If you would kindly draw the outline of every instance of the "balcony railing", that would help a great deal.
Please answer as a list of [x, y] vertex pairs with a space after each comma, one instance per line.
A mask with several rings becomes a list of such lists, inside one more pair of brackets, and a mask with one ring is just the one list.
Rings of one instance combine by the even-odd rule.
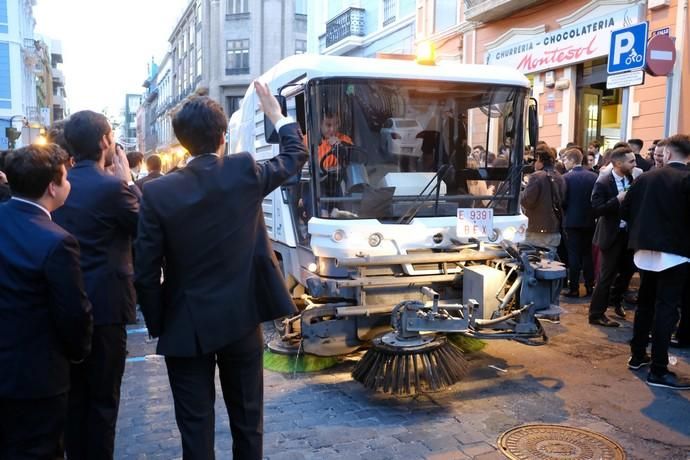
[[326, 25], [326, 29], [325, 46], [329, 47], [348, 37], [353, 36], [361, 37], [365, 35], [365, 10], [361, 8], [355, 8], [351, 7], [341, 14], [328, 21]]
[[523, 9], [537, 3], [545, 0], [464, 0], [465, 14], [465, 19], [469, 21], [480, 21], [485, 22], [492, 21], [504, 18], [515, 12]]

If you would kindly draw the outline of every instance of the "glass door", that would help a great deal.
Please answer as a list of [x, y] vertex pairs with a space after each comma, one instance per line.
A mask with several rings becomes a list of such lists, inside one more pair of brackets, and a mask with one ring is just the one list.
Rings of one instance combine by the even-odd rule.
[[602, 109], [602, 101], [603, 91], [591, 88], [583, 88], [580, 90], [579, 121], [578, 136], [579, 144], [585, 148], [591, 142], [595, 140], [601, 139]]

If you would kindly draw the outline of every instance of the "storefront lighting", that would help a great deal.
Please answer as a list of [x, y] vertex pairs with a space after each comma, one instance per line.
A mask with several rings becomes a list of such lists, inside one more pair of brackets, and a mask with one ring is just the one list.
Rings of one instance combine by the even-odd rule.
[[48, 143], [46, 137], [42, 135], [38, 135], [34, 141], [35, 146], [36, 145], [45, 145]]

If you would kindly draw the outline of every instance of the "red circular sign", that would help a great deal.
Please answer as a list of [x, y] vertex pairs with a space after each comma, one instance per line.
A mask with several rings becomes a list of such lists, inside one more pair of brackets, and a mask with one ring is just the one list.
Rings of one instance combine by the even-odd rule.
[[674, 41], [669, 35], [656, 35], [650, 39], [647, 45], [646, 58], [646, 69], [648, 73], [654, 76], [666, 76], [672, 71], [676, 58], [676, 50]]

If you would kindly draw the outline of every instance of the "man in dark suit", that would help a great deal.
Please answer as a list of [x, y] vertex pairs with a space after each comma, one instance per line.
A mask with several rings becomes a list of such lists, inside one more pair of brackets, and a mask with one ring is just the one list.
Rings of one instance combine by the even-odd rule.
[[564, 212], [564, 225], [566, 236], [566, 244], [568, 255], [569, 289], [564, 295], [570, 297], [579, 297], [579, 287], [580, 271], [582, 270], [585, 282], [586, 294], [591, 295], [593, 291], [594, 279], [594, 269], [592, 257], [592, 242], [595, 222], [591, 202], [592, 191], [597, 178], [597, 174], [582, 167], [582, 154], [577, 148], [566, 150], [564, 163], [568, 172], [563, 177], [566, 184], [566, 191], [563, 204]]
[[594, 157], [592, 168], [595, 172], [599, 170], [603, 165], [604, 161], [604, 155], [601, 154], [601, 145], [598, 140], [593, 140], [595, 141], [590, 142], [588, 146], [587, 153], [593, 155]]
[[[214, 459], [214, 432], [215, 366], [219, 367], [221, 386], [230, 420], [234, 458], [257, 459], [262, 458], [263, 388], [261, 322], [293, 313], [295, 309], [269, 242], [263, 218], [262, 203], [265, 196], [300, 171], [307, 157], [298, 125], [281, 115], [279, 105], [265, 84], [254, 83], [262, 108], [280, 133], [280, 155], [258, 165], [248, 152], [221, 157], [225, 147], [226, 118], [219, 104], [207, 97], [195, 97], [189, 100], [173, 118], [173, 128], [177, 137], [192, 156], [186, 167], [148, 183], [144, 190], [136, 245], [136, 283], [139, 300], [150, 334], [159, 337], [157, 352], [165, 357], [185, 459]], [[164, 284], [160, 283], [161, 267], [164, 271]]]
[[[687, 237], [687, 230], [690, 226], [690, 169], [686, 164], [690, 156], [690, 136], [676, 135], [667, 139], [664, 158], [665, 166], [641, 175], [628, 193], [622, 205], [622, 215], [629, 223], [629, 247], [635, 251], [634, 260], [641, 272], [641, 282], [638, 306], [635, 316], [629, 366], [634, 369], [650, 363], [650, 371], [646, 380], [649, 385], [677, 389], [690, 389], [690, 380], [679, 377], [668, 369], [668, 349], [673, 331], [679, 318], [679, 310], [683, 307], [690, 257], [690, 241]], [[646, 351], [651, 332], [651, 363]]]
[[152, 154], [146, 158], [146, 163], [148, 174], [135, 182], [138, 188], [143, 191], [144, 184], [152, 180], [162, 177], [161, 168], [162, 168], [161, 159], [158, 155]]
[[79, 247], [75, 238], [50, 220], [50, 213], [62, 205], [70, 191], [65, 164], [68, 160], [67, 153], [54, 144], [43, 146], [28, 146], [8, 154], [6, 169], [13, 197], [0, 207], [0, 339], [0, 459], [52, 459], [64, 428], [67, 409], [67, 396], [70, 385], [70, 361], [82, 361], [90, 351], [92, 327], [91, 305], [85, 293], [79, 261]]
[[631, 173], [635, 165], [635, 158], [629, 147], [617, 147], [611, 153], [612, 172], [601, 175], [594, 185], [591, 198], [591, 202], [594, 214], [598, 218], [593, 241], [601, 250], [601, 269], [592, 297], [589, 309], [589, 324], [618, 328], [619, 323], [608, 318], [605, 313], [609, 305], [613, 305], [617, 316], [626, 317], [622, 305], [622, 300], [633, 273], [632, 253], [628, 248], [628, 231], [626, 222], [620, 219], [620, 206], [632, 181]]
[[[64, 129], [64, 137], [71, 147], [76, 162], [68, 174], [73, 189], [64, 206], [54, 213], [55, 221], [78, 239], [81, 249], [81, 263], [88, 297], [93, 306], [94, 326], [91, 355], [82, 363], [72, 367], [72, 386], [69, 399], [68, 421], [65, 436], [65, 447], [70, 460], [112, 459], [115, 431], [126, 352], [126, 324], [135, 322], [135, 296], [134, 292], [131, 241], [136, 232], [139, 205], [124, 152], [120, 149], [116, 150], [112, 130], [106, 118], [101, 114], [89, 111], [82, 111], [71, 115]], [[104, 172], [106, 163], [113, 163], [115, 176]]]
[[636, 166], [641, 169], [645, 172], [649, 170], [655, 163], [642, 157], [641, 152], [644, 144], [641, 139], [629, 139], [627, 142], [634, 154], [636, 159]]

